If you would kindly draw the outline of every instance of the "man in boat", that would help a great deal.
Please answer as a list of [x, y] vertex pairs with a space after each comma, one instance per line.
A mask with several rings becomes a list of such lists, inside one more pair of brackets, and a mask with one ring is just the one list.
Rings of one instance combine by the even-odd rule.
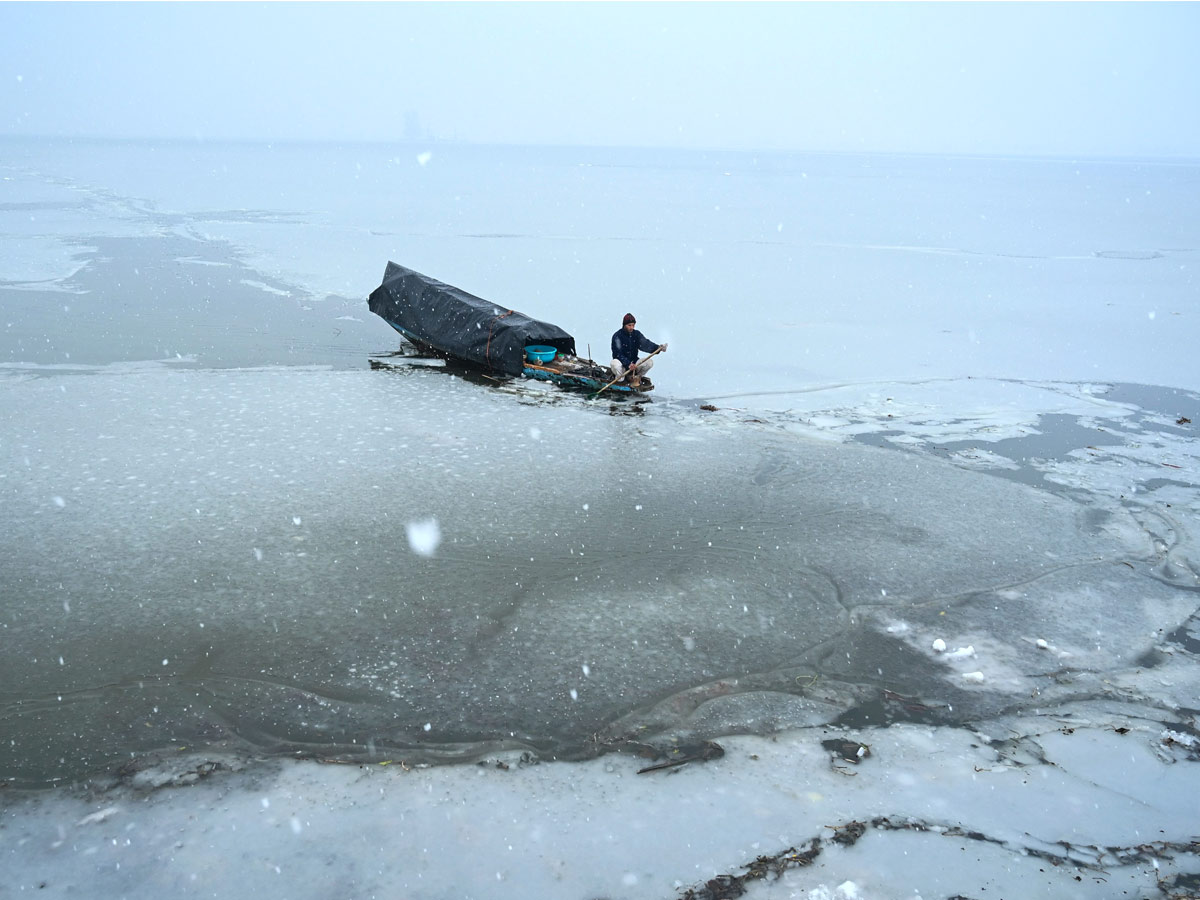
[[623, 318], [622, 328], [613, 335], [611, 343], [613, 357], [610, 367], [616, 380], [627, 379], [635, 388], [639, 386], [643, 375], [653, 367], [654, 360], [648, 357], [639, 362], [638, 357], [639, 351], [648, 353], [665, 352], [667, 348], [666, 342], [660, 345], [648, 340], [640, 331], [636, 330], [636, 319], [632, 313], [627, 313]]

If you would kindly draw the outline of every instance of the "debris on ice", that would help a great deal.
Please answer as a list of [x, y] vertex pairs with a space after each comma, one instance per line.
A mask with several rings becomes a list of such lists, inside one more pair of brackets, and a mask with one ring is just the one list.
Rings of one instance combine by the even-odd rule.
[[1189, 734], [1178, 732], [1169, 729], [1165, 729], [1160, 736], [1160, 740], [1165, 744], [1178, 744], [1192, 750], [1200, 749], [1200, 740]]

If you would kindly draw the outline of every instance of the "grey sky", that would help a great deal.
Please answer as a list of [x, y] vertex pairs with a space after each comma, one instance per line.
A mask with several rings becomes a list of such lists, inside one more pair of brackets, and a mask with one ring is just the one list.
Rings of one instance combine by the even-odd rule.
[[0, 134], [263, 139], [399, 140], [415, 126], [423, 137], [477, 142], [673, 146], [718, 148], [1100, 155], [1200, 156], [1200, 3], [531, 3], [190, 3], [22, 3], [0, 2]]

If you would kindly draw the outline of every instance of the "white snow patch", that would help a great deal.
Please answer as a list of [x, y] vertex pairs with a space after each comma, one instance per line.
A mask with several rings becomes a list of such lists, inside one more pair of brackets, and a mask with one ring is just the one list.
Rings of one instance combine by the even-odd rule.
[[104, 822], [121, 811], [118, 806], [110, 806], [85, 816], [78, 821], [76, 825], [83, 826], [97, 824]]
[[192, 256], [193, 257], [176, 257], [175, 262], [183, 264], [195, 265], [213, 267], [231, 267], [231, 263], [224, 261], [210, 260]]
[[1193, 749], [1200, 749], [1200, 741], [1195, 736], [1167, 729], [1161, 733], [1161, 740], [1165, 743], [1175, 743]]
[[249, 279], [242, 279], [239, 283], [251, 287], [256, 288], [264, 292], [283, 297], [291, 297], [292, 293], [286, 290], [274, 287], [263, 282]]
[[831, 889], [822, 885], [809, 891], [807, 895], [808, 900], [865, 900], [864, 895], [860, 894], [857, 884], [851, 881], [846, 881]]

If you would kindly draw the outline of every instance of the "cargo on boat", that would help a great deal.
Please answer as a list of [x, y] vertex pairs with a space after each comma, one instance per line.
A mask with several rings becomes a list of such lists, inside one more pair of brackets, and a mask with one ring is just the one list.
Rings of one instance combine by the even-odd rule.
[[495, 304], [460, 289], [389, 261], [381, 284], [369, 295], [369, 310], [380, 316], [419, 351], [477, 366], [485, 372], [510, 376], [524, 376], [592, 390], [644, 393], [654, 388], [648, 378], [643, 378], [636, 392], [630, 385], [613, 383], [609, 368], [577, 356], [574, 337], [557, 326]]

